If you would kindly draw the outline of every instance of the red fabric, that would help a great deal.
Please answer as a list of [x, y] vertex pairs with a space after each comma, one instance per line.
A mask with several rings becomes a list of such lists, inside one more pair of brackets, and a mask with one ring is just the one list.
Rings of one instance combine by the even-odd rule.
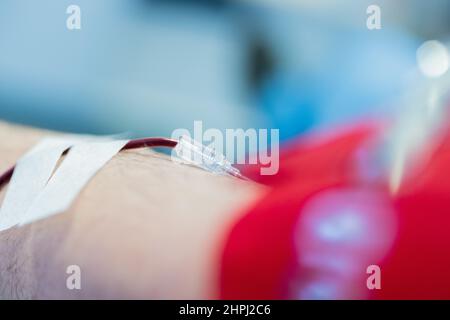
[[[303, 207], [314, 196], [326, 190], [350, 187], [354, 185], [355, 170], [354, 161], [355, 151], [372, 137], [379, 130], [372, 126], [363, 126], [349, 131], [314, 142], [303, 140], [291, 144], [281, 155], [279, 173], [273, 176], [260, 176], [258, 167], [247, 168], [246, 174], [256, 180], [271, 187], [270, 192], [239, 221], [234, 225], [227, 238], [222, 257], [220, 282], [221, 298], [228, 299], [277, 299], [290, 298], [289, 293], [294, 277], [308, 277], [308, 274], [300, 274], [296, 264], [298, 252], [294, 248], [294, 229], [297, 221], [302, 218]], [[381, 268], [382, 290], [370, 290], [370, 297], [374, 299], [387, 299], [450, 298], [450, 171], [447, 166], [450, 162], [450, 139], [446, 139], [425, 169], [411, 181], [407, 181], [396, 196], [390, 198], [398, 223], [395, 232], [395, 241], [378, 262]]]

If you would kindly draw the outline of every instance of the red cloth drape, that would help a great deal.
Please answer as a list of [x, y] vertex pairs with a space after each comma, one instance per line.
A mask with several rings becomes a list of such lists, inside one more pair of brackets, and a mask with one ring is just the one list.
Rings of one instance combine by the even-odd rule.
[[[309, 204], [313, 201], [320, 204], [321, 196], [331, 192], [339, 194], [339, 190], [358, 190], [359, 186], [355, 182], [355, 153], [379, 131], [379, 127], [367, 125], [317, 139], [304, 138], [289, 145], [281, 154], [279, 173], [273, 176], [259, 176], [259, 167], [246, 168], [245, 174], [270, 187], [270, 191], [233, 226], [226, 239], [221, 261], [220, 284], [221, 299], [269, 299], [300, 298], [295, 288], [298, 283], [305, 283], [317, 276], [314, 267], [303, 268], [297, 261], [314, 256], [314, 238], [302, 238], [302, 234], [309, 234], [308, 230], [297, 228], [301, 223], [307, 224], [308, 219], [314, 219], [315, 212], [306, 217]], [[387, 224], [376, 211], [378, 207], [358, 196], [371, 214], [363, 217], [371, 223], [364, 240], [355, 238], [352, 243], [344, 243], [345, 248], [330, 241], [329, 248], [317, 246], [322, 252], [320, 257], [331, 263], [335, 253], [347, 249], [346, 258], [350, 263], [341, 273], [342, 281], [326, 279], [340, 290], [351, 294], [324, 296], [332, 298], [411, 299], [450, 298], [450, 135], [435, 153], [425, 168], [412, 179], [405, 182], [397, 194], [391, 196], [384, 186], [374, 186], [370, 192], [378, 194], [389, 203], [392, 212], [383, 213], [395, 222]], [[367, 243], [367, 256], [381, 268], [381, 289], [368, 290], [365, 280], [368, 276], [362, 264], [358, 265], [366, 254], [357, 247], [358, 243]], [[339, 209], [325, 204], [325, 216]], [[299, 249], [298, 239], [306, 243], [308, 252]], [[346, 272], [356, 272], [355, 276], [347, 277]], [[384, 241], [383, 237], [392, 237], [392, 241]], [[373, 251], [379, 249], [378, 255], [371, 255]], [[353, 202], [351, 192], [348, 201]]]

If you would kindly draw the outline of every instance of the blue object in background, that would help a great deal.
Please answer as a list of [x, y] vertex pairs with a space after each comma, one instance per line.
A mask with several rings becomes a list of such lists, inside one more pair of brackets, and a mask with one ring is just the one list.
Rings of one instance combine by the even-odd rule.
[[[271, 128], [280, 128], [280, 139], [285, 140], [314, 129], [320, 129], [366, 118], [384, 118], [392, 112], [395, 99], [403, 94], [410, 75], [416, 65], [415, 52], [420, 43], [407, 34], [398, 32], [391, 29], [372, 32], [366, 30], [360, 31], [339, 29], [334, 31], [320, 30], [321, 26], [308, 25], [317, 39], [323, 41], [323, 37], [332, 37], [334, 41], [330, 48], [320, 48], [320, 63], [312, 67], [307, 64], [294, 67], [287, 71], [285, 67], [266, 80], [260, 94], [260, 102], [268, 116]], [[313, 52], [303, 52], [300, 44], [297, 49], [297, 55], [307, 61], [314, 61]], [[301, 41], [301, 37], [297, 35], [290, 39], [284, 32], [285, 42]], [[307, 45], [308, 41], [302, 41]]]
[[323, 97], [319, 91], [318, 85], [314, 83], [306, 77], [291, 75], [277, 74], [267, 81], [262, 90], [261, 97], [264, 110], [267, 114], [268, 120], [272, 128], [280, 128], [280, 139], [284, 140], [305, 132], [315, 126], [319, 121], [319, 116], [317, 108], [324, 104]]

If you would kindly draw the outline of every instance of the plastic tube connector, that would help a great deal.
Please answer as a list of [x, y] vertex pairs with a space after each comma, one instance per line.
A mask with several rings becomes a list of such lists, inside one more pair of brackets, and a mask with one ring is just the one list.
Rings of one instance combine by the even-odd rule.
[[182, 135], [174, 149], [176, 155], [182, 162], [196, 166], [213, 173], [220, 175], [229, 175], [243, 179], [249, 180], [243, 176], [238, 169], [233, 167], [232, 165], [225, 157], [222, 153], [218, 152], [213, 148], [202, 144], [186, 135]]

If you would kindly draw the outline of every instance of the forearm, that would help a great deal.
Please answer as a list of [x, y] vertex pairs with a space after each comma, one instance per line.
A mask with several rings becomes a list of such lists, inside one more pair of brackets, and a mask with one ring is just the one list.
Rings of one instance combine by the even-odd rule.
[[[122, 152], [103, 168], [82, 192], [76, 202], [68, 212], [24, 227], [0, 233], [0, 268], [1, 294], [5, 298], [13, 297], [34, 298], [143, 298], [210, 298], [215, 296], [219, 251], [227, 230], [241, 210], [258, 192], [254, 185], [228, 178], [216, 177], [202, 171], [171, 162], [169, 158], [152, 152]], [[21, 138], [21, 129], [14, 129], [17, 143], [9, 141], [6, 146], [0, 143], [0, 169], [6, 169], [43, 134], [36, 132], [24, 132]], [[82, 273], [82, 290], [68, 290], [66, 286], [66, 268], [70, 265], [80, 266]]]

